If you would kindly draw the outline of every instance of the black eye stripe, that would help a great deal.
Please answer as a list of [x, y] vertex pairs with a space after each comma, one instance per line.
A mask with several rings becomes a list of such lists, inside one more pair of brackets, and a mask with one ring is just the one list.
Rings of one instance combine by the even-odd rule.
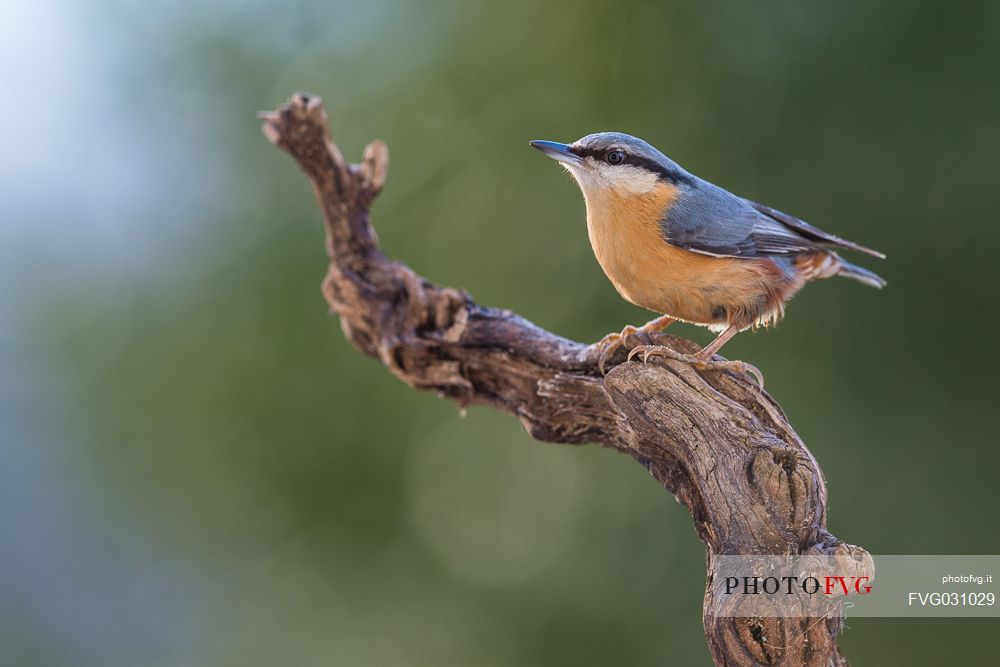
[[571, 146], [569, 150], [580, 157], [585, 158], [589, 157], [604, 162], [608, 152], [617, 150], [624, 153], [625, 159], [621, 164], [627, 164], [657, 174], [660, 179], [675, 184], [693, 184], [692, 179], [687, 175], [661, 165], [654, 160], [633, 154], [626, 150], [618, 148], [604, 149], [598, 149], [580, 146]]
[[569, 151], [582, 158], [591, 157], [597, 157], [600, 152], [590, 148], [575, 146], [569, 146]]

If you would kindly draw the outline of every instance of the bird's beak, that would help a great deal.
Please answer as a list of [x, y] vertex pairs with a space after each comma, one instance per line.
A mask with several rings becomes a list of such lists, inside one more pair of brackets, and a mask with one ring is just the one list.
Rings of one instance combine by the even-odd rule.
[[551, 141], [537, 140], [533, 140], [529, 144], [543, 153], [547, 156], [553, 159], [568, 165], [579, 165], [583, 162], [580, 157], [570, 150], [569, 145]]

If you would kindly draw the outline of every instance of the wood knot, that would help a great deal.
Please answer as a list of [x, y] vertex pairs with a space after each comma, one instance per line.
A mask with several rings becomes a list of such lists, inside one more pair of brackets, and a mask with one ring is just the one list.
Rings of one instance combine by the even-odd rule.
[[468, 326], [469, 314], [468, 304], [469, 298], [467, 294], [458, 290], [445, 288], [435, 294], [433, 305], [433, 324], [443, 340], [450, 343], [459, 343]]
[[808, 459], [796, 449], [784, 447], [758, 449], [748, 464], [747, 473], [748, 481], [758, 497], [784, 526], [795, 535], [795, 541], [800, 542], [799, 529], [812, 526], [819, 494], [814, 471]]

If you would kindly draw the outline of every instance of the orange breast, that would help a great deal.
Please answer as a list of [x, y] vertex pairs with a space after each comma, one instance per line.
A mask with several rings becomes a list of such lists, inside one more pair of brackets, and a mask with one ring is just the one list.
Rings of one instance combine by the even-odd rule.
[[598, 262], [619, 293], [633, 304], [689, 322], [719, 328], [732, 324], [742, 327], [763, 323], [780, 315], [786, 278], [780, 268], [768, 259], [743, 259], [711, 257], [672, 246], [663, 239], [659, 220], [678, 195], [676, 187], [660, 182], [651, 192], [639, 195], [609, 188], [585, 193], [589, 236]]

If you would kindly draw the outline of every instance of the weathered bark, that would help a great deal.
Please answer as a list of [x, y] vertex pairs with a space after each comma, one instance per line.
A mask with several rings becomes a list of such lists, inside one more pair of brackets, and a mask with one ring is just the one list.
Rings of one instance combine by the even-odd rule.
[[[377, 141], [367, 147], [361, 164], [347, 164], [329, 136], [327, 119], [319, 97], [298, 93], [277, 111], [263, 114], [265, 135], [297, 161], [313, 184], [325, 220], [330, 266], [321, 291], [340, 318], [345, 335], [358, 349], [381, 360], [391, 372], [412, 387], [430, 390], [463, 404], [488, 404], [517, 416], [533, 437], [551, 443], [598, 443], [631, 455], [690, 510], [698, 535], [707, 547], [708, 582], [712, 580], [715, 554], [812, 554], [865, 553], [832, 537], [825, 528], [826, 489], [820, 468], [772, 398], [748, 379], [722, 371], [700, 371], [687, 364], [669, 359], [654, 364], [624, 363], [624, 352], [613, 361], [618, 364], [603, 378], [597, 368], [597, 349], [549, 333], [511, 312], [479, 306], [463, 291], [436, 286], [382, 253], [369, 220], [369, 208], [385, 182], [388, 158], [386, 145]], [[707, 587], [703, 622], [711, 653], [717, 665], [848, 665], [836, 646], [839, 618], [720, 618], [709, 615], [711, 590]], [[684, 353], [697, 350], [694, 342], [664, 335], [658, 340]]]

